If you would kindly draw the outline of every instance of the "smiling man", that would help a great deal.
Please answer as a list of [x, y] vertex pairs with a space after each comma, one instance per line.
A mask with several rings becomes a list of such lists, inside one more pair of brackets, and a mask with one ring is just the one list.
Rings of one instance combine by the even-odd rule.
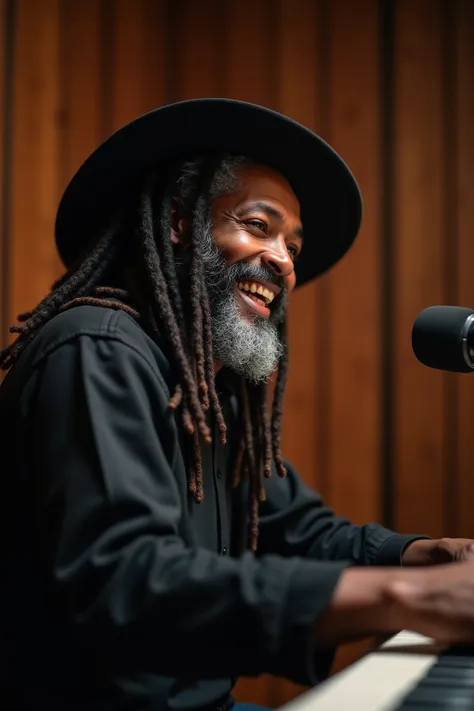
[[[291, 187], [283, 177], [274, 171], [241, 158], [227, 157], [220, 169], [233, 176], [233, 184], [228, 184], [225, 191], [217, 190], [213, 198], [210, 219], [202, 239], [203, 278], [210, 299], [213, 349], [214, 357], [218, 364], [227, 366], [252, 382], [266, 381], [275, 370], [282, 355], [283, 347], [278, 334], [278, 325], [284, 321], [288, 297], [296, 285], [295, 263], [303, 245], [299, 203]], [[173, 235], [173, 239], [178, 245], [180, 239], [186, 239], [186, 223], [181, 221]]]
[[[5, 443], [12, 443], [9, 475], [4, 477], [1, 517], [2, 603], [1, 699], [8, 711], [44, 708], [53, 711], [161, 711], [187, 709], [226, 710], [233, 705], [231, 690], [238, 676], [269, 673], [312, 685], [328, 674], [337, 643], [406, 627], [444, 640], [474, 640], [474, 565], [470, 557], [470, 541], [399, 535], [374, 523], [359, 527], [334, 515], [281, 455], [280, 432], [288, 354], [286, 338], [287, 305], [293, 290], [327, 271], [348, 251], [360, 227], [361, 199], [355, 180], [341, 159], [318, 136], [287, 118], [260, 107], [227, 100], [199, 100], [172, 105], [144, 115], [114, 134], [89, 157], [66, 189], [57, 215], [56, 242], [67, 271], [47, 296], [12, 329], [18, 339], [0, 354], [0, 363], [8, 372], [0, 388], [0, 423]], [[269, 380], [276, 377], [273, 401], [269, 402]]]

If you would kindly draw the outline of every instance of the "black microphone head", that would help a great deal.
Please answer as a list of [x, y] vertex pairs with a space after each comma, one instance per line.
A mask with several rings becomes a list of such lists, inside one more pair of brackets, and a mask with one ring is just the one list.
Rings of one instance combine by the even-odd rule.
[[412, 332], [412, 345], [415, 356], [423, 364], [432, 368], [454, 372], [473, 372], [474, 364], [472, 349], [473, 336], [472, 329], [474, 322], [474, 311], [468, 308], [452, 306], [432, 306], [422, 311], [415, 320]]

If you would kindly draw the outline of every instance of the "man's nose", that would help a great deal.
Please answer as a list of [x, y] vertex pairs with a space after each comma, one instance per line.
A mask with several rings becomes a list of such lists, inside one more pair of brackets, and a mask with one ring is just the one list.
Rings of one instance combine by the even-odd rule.
[[269, 250], [262, 254], [262, 260], [266, 267], [272, 271], [275, 276], [286, 278], [292, 275], [294, 270], [294, 264], [286, 248], [279, 250]]

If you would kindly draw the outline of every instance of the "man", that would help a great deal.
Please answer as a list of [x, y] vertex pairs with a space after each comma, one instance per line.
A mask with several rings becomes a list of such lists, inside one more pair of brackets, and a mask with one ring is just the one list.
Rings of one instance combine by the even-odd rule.
[[[4, 704], [10, 709], [95, 710], [227, 709], [232, 705], [231, 690], [237, 676], [270, 673], [313, 685], [328, 674], [336, 644], [355, 638], [407, 628], [450, 641], [474, 640], [474, 566], [469, 557], [470, 541], [399, 535], [374, 524], [359, 527], [335, 516], [301, 480], [280, 451], [280, 426], [287, 360], [285, 325], [288, 299], [294, 288], [325, 272], [346, 253], [358, 232], [362, 206], [357, 185], [341, 159], [313, 133], [283, 116], [253, 105], [225, 100], [198, 100], [165, 107], [137, 119], [102, 144], [78, 171], [61, 199], [55, 237], [67, 271], [33, 312], [20, 315], [16, 341], [0, 355], [7, 375], [0, 390], [0, 414], [5, 445], [12, 444], [10, 474], [4, 477], [2, 619]], [[276, 371], [276, 387], [271, 409], [267, 398], [268, 381]], [[423, 565], [460, 561], [426, 570]]]

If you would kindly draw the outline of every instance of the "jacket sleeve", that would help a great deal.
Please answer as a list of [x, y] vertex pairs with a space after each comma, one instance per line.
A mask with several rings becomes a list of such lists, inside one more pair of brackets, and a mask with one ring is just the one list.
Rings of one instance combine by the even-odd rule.
[[370, 523], [361, 526], [352, 524], [348, 519], [334, 515], [333, 511], [325, 505], [320, 495], [309, 488], [290, 464], [286, 463], [288, 473], [285, 478], [278, 477], [275, 471], [266, 482], [266, 499], [261, 508], [259, 548], [261, 556], [277, 550], [284, 556], [301, 556], [312, 560], [327, 561], [345, 560], [352, 565], [401, 566], [401, 557], [408, 544], [417, 539], [430, 537], [422, 534], [404, 535], [398, 534], [375, 523]]
[[83, 648], [119, 664], [167, 675], [212, 677], [269, 673], [286, 677], [300, 683], [313, 684], [328, 672], [332, 654], [323, 654], [315, 660], [312, 654], [312, 626], [326, 607], [346, 563], [327, 559], [322, 561], [271, 554], [258, 558], [249, 551], [235, 560], [195, 546], [186, 546], [181, 535], [186, 502], [173, 468], [178, 446], [174, 420], [167, 409], [168, 395], [155, 362], [128, 343], [115, 339], [83, 335], [57, 347], [42, 361], [28, 387], [33, 405], [29, 458], [41, 493], [38, 504], [43, 560], [51, 591], [67, 626]]

